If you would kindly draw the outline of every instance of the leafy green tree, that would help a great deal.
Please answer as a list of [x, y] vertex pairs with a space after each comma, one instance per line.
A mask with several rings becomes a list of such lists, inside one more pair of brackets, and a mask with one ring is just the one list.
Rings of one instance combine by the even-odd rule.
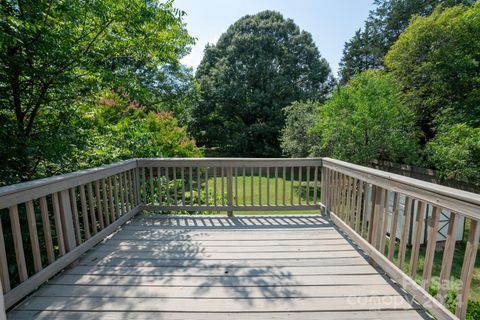
[[473, 128], [465, 124], [461, 123], [453, 125], [441, 127], [438, 133], [433, 140], [429, 141], [426, 146], [427, 164], [437, 169], [443, 178], [453, 179], [470, 182], [480, 185], [480, 128]]
[[281, 110], [295, 101], [311, 99], [324, 100], [331, 88], [333, 80], [328, 63], [320, 55], [309, 33], [301, 30], [291, 19], [285, 19], [279, 12], [265, 11], [254, 15], [247, 15], [236, 22], [221, 36], [217, 44], [206, 46], [204, 53], [204, 57], [198, 68], [196, 75], [200, 88], [198, 104], [193, 108], [190, 128], [199, 143], [226, 155], [259, 156], [276, 156], [281, 155], [279, 137], [284, 124], [284, 114]]
[[181, 127], [170, 112], [145, 112], [138, 103], [132, 101], [124, 94], [112, 92], [104, 92], [100, 101], [95, 104], [86, 104], [83, 108], [83, 117], [77, 125], [87, 132], [85, 148], [79, 150], [77, 157], [79, 162], [78, 166], [90, 167], [112, 162], [121, 159], [127, 159], [137, 157], [200, 157], [202, 153], [188, 133], [185, 127]]
[[469, 7], [461, 5], [443, 10], [437, 9], [429, 17], [416, 17], [387, 54], [385, 61], [388, 68], [398, 81], [405, 95], [405, 102], [418, 114], [418, 123], [425, 135], [424, 141], [430, 140], [435, 135], [435, 126], [442, 124], [451, 124], [464, 122], [473, 127], [480, 127], [480, 44], [478, 40], [480, 32], [480, 4]]
[[343, 55], [340, 65], [339, 75], [342, 83], [346, 83], [351, 77], [360, 72], [368, 69], [377, 68], [383, 68], [384, 62], [384, 57], [392, 45], [409, 24], [410, 20], [415, 16], [429, 16], [437, 6], [448, 7], [460, 4], [470, 4], [474, 2], [473, 0], [375, 0], [376, 9], [372, 11], [366, 21], [362, 30], [358, 30], [352, 39], [345, 44]]
[[365, 165], [374, 159], [405, 163], [410, 163], [415, 160], [416, 147], [415, 131], [413, 125], [413, 114], [401, 101], [401, 93], [398, 86], [390, 75], [380, 71], [369, 70], [357, 75], [346, 85], [338, 88], [330, 99], [320, 107], [317, 117], [317, 121], [314, 130], [318, 135], [320, 140], [319, 151], [321, 156], [331, 156], [339, 159]]
[[[78, 116], [76, 106], [80, 101], [103, 88], [125, 88], [133, 99], [141, 99], [151, 95], [151, 89], [143, 85], [141, 77], [145, 72], [158, 75], [162, 73], [160, 68], [170, 65], [175, 66], [188, 49], [193, 40], [187, 33], [182, 22], [183, 13], [173, 7], [172, 1], [161, 2], [153, 0], [145, 0], [53, 1], [48, 0], [26, 1], [4, 0], [0, 7], [0, 133], [1, 143], [0, 173], [4, 180], [12, 181], [25, 180], [38, 176], [37, 168], [46, 163], [61, 163], [76, 142], [73, 137], [76, 129], [69, 125], [69, 121]], [[148, 95], [144, 90], [150, 90]]]
[[320, 106], [319, 102], [309, 100], [305, 102], [295, 102], [284, 109], [286, 117], [285, 120], [285, 126], [282, 130], [281, 141], [281, 147], [284, 154], [293, 157], [307, 157], [315, 153], [314, 149], [318, 146], [319, 142], [318, 135], [311, 132], [311, 129], [314, 127], [316, 118], [316, 113]]

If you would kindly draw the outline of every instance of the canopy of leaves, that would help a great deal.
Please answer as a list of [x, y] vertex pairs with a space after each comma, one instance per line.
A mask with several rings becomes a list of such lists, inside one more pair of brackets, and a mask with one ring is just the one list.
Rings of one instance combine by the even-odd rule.
[[332, 98], [320, 107], [317, 117], [317, 121], [314, 130], [319, 135], [321, 155], [331, 156], [343, 160], [361, 164], [366, 164], [375, 159], [406, 163], [414, 161], [416, 148], [415, 133], [413, 125], [413, 116], [409, 109], [401, 103], [401, 92], [391, 76], [380, 71], [370, 70], [356, 76], [346, 85], [338, 88], [333, 94]]
[[309, 100], [304, 102], [295, 102], [284, 109], [286, 117], [285, 122], [285, 126], [282, 131], [281, 140], [281, 147], [284, 154], [293, 157], [307, 157], [315, 154], [315, 149], [319, 143], [318, 135], [311, 132], [311, 130], [315, 123], [316, 117], [316, 113], [320, 106], [319, 102]]
[[465, 124], [456, 124], [454, 125], [440, 128], [440, 131], [433, 140], [427, 143], [426, 148], [427, 160], [429, 165], [437, 169], [444, 178], [453, 179], [464, 181], [473, 182], [480, 186], [480, 128], [473, 128]]
[[284, 124], [283, 108], [298, 100], [315, 99], [323, 101], [330, 90], [333, 81], [328, 63], [320, 55], [309, 33], [303, 31], [290, 19], [284, 19], [280, 12], [264, 11], [252, 16], [245, 16], [232, 25], [220, 38], [217, 44], [206, 46], [204, 57], [195, 75], [200, 85], [199, 102], [192, 111], [192, 119], [190, 127], [199, 144], [215, 149], [221, 149], [222, 154], [249, 156], [278, 156], [280, 152], [279, 134]]
[[130, 101], [127, 97], [111, 92], [106, 92], [97, 104], [87, 104], [84, 108], [84, 116], [79, 125], [83, 126], [84, 130], [88, 131], [85, 149], [77, 156], [83, 167], [93, 167], [120, 159], [128, 159], [138, 157], [198, 157], [203, 154], [190, 137], [184, 127], [180, 127], [176, 119], [168, 112], [144, 112], [137, 103]]
[[480, 5], [476, 4], [470, 7], [458, 6], [443, 10], [437, 9], [429, 17], [416, 17], [387, 54], [385, 60], [388, 68], [398, 80], [405, 95], [405, 101], [418, 115], [418, 121], [428, 140], [434, 136], [434, 127], [440, 123], [457, 123], [464, 122], [473, 127], [480, 127], [480, 46]]
[[436, 6], [450, 7], [459, 4], [470, 4], [474, 2], [473, 0], [375, 0], [376, 9], [371, 12], [365, 23], [363, 29], [357, 31], [352, 39], [345, 43], [339, 74], [342, 83], [346, 83], [351, 77], [365, 70], [375, 68], [383, 68], [385, 55], [393, 44], [408, 25], [412, 17], [417, 15], [422, 16], [427, 16], [432, 13]]
[[5, 181], [29, 180], [39, 175], [38, 167], [46, 168], [51, 164], [60, 165], [81, 142], [75, 137], [78, 130], [72, 126], [72, 119], [80, 117], [77, 108], [78, 104], [104, 88], [123, 88], [132, 99], [156, 109], [161, 102], [159, 94], [166, 98], [165, 91], [175, 92], [178, 81], [168, 78], [170, 74], [175, 78], [184, 72], [177, 67], [179, 59], [186, 53], [193, 40], [186, 31], [182, 19], [184, 13], [174, 8], [171, 1], [142, 0], [54, 1], [47, 0], [25, 1], [5, 0], [0, 7], [0, 135], [1, 142], [0, 173]]

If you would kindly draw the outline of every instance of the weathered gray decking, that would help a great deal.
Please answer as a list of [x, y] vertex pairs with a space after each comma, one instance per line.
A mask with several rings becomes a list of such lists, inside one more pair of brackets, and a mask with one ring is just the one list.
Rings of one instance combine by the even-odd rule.
[[201, 216], [191, 217], [139, 216], [108, 240], [87, 253], [76, 266], [66, 271], [44, 286], [9, 314], [10, 319], [213, 319], [427, 319], [418, 305], [409, 303], [410, 298], [367, 262], [364, 256], [329, 223], [318, 216], [279, 216], [255, 216], [234, 218]]

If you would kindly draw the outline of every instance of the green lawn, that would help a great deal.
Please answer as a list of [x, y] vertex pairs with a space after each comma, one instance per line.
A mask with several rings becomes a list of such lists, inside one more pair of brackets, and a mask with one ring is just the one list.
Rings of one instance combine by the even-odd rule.
[[[246, 204], [247, 206], [252, 204], [257, 205], [261, 204], [266, 206], [268, 202], [271, 205], [275, 205], [275, 199], [279, 205], [284, 205], [283, 196], [285, 190], [285, 204], [289, 205], [293, 202], [294, 206], [299, 204], [299, 193], [302, 204], [307, 204], [307, 197], [312, 205], [314, 201], [314, 184], [311, 180], [308, 194], [305, 180], [301, 184], [301, 191], [300, 184], [298, 180], [291, 181], [289, 176], [285, 181], [278, 177], [277, 184], [277, 197], [275, 198], [275, 177], [268, 178], [264, 176], [261, 177], [254, 175], [252, 180], [251, 176], [233, 178], [233, 201], [234, 205], [241, 205]], [[270, 214], [312, 214], [319, 213], [319, 210], [291, 210], [287, 211], [279, 210], [274, 211], [268, 210], [262, 211], [239, 211], [235, 213], [239, 215]], [[210, 177], [208, 183], [208, 190], [211, 198], [213, 199], [213, 194], [215, 186], [214, 178]], [[217, 194], [221, 195], [222, 185], [221, 178], [216, 178], [216, 186]], [[318, 192], [317, 197], [319, 202], [320, 196], [320, 185], [318, 182]], [[243, 191], [243, 185], [245, 182], [245, 194]], [[252, 181], [253, 183], [253, 193], [251, 192]], [[226, 193], [226, 183], [224, 183], [224, 189]]]

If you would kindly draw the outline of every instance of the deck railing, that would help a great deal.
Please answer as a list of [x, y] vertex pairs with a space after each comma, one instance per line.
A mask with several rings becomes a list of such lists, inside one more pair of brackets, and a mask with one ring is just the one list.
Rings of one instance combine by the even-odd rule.
[[141, 176], [140, 189], [145, 210], [183, 211], [226, 211], [230, 216], [233, 211], [264, 210], [300, 210], [319, 209], [319, 195], [321, 164], [321, 159], [231, 159], [225, 158], [209, 159], [199, 158], [197, 159], [142, 159], [138, 161]]
[[[456, 316], [461, 319], [465, 318], [468, 299], [480, 234], [480, 195], [446, 187], [386, 172], [368, 168], [336, 160], [323, 158], [322, 165], [323, 186], [327, 186], [322, 194], [322, 202], [327, 213], [335, 224], [351, 237], [376, 263], [436, 317], [440, 319], [451, 319], [456, 317], [446, 308], [448, 294], [456, 293]], [[466, 227], [467, 235], [459, 281], [452, 281], [452, 266], [456, 252], [457, 230], [462, 222]], [[440, 273], [436, 278], [436, 298], [429, 294], [433, 280], [432, 274], [437, 249], [441, 218], [447, 219], [447, 233], [441, 257]], [[421, 238], [427, 239], [425, 249], [421, 250]], [[420, 256], [423, 260], [423, 269], [419, 273]], [[407, 262], [407, 252], [410, 257]], [[406, 245], [411, 242], [411, 247]]]
[[[438, 319], [457, 319], [445, 306], [448, 286], [440, 286], [435, 297], [429, 293], [437, 246], [437, 233], [441, 217], [448, 217], [448, 228], [441, 265], [440, 283], [450, 283], [457, 239], [456, 231], [465, 219], [468, 233], [457, 295], [458, 305], [456, 313], [459, 318], [464, 318], [480, 234], [480, 196], [478, 195], [331, 159], [134, 159], [112, 165], [0, 188], [0, 275], [6, 308], [11, 307], [50, 278], [75, 261], [84, 253], [113, 232], [137, 213], [143, 211], [224, 211], [231, 215], [236, 211], [263, 210], [321, 210], [353, 240], [387, 273]], [[422, 257], [424, 264], [421, 280], [418, 285], [417, 269]], [[426, 249], [421, 248], [421, 239], [426, 239]]]

